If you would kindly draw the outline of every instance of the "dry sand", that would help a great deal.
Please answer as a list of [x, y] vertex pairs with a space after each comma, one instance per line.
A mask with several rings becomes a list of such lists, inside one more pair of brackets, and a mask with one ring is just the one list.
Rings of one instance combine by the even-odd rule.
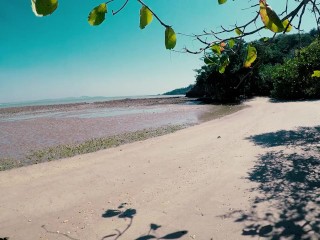
[[314, 126], [320, 125], [320, 102], [270, 103], [266, 98], [258, 98], [246, 103], [249, 107], [233, 114], [167, 135], [110, 149], [66, 159], [0, 172], [0, 237], [10, 237], [10, 240], [19, 239], [116, 239], [117, 229], [121, 232], [126, 231], [117, 239], [154, 239], [151, 235], [164, 239], [235, 239], [258, 239], [262, 237], [278, 239], [320, 239], [319, 230], [320, 204], [319, 191], [319, 163], [318, 148], [320, 130]]

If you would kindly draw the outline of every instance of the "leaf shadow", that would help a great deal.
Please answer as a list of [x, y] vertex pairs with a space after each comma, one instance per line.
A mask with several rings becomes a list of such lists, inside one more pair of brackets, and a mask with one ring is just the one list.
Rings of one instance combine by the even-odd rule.
[[258, 184], [256, 188], [250, 189], [253, 192], [258, 192], [258, 196], [251, 201], [250, 211], [238, 210], [227, 213], [223, 217], [235, 218], [235, 222], [245, 223], [246, 227], [242, 230], [242, 235], [265, 237], [269, 239], [276, 240], [280, 239], [307, 240], [320, 239], [320, 130], [320, 126], [314, 127], [302, 127], [289, 131], [284, 130], [252, 136], [246, 139], [258, 145], [269, 150], [266, 153], [258, 156], [254, 166], [248, 173], [247, 179]]
[[[131, 227], [133, 223], [133, 220], [137, 213], [136, 209], [128, 208], [126, 207], [127, 203], [122, 203], [116, 210], [114, 209], [109, 209], [105, 211], [102, 215], [103, 218], [109, 218], [130, 219], [129, 223], [125, 226], [123, 230], [115, 229], [116, 233], [109, 234], [101, 238], [103, 240], [110, 238], [114, 238], [112, 239], [115, 240], [122, 238]], [[154, 239], [158, 240], [163, 239], [178, 239], [184, 236], [189, 232], [185, 230], [173, 232], [159, 237], [157, 231], [158, 229], [162, 227], [163, 226], [153, 223], [149, 224], [149, 229], [146, 234], [143, 235], [136, 238], [132, 238], [132, 239], [139, 240], [145, 240]]]

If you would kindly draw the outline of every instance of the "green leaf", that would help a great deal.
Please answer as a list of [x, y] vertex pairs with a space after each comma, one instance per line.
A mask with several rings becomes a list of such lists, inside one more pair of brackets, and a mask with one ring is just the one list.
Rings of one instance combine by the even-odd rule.
[[174, 31], [171, 27], [166, 27], [165, 34], [165, 43], [166, 49], [173, 49], [175, 47], [176, 43], [176, 35]]
[[147, 7], [143, 6], [142, 6], [140, 10], [140, 29], [144, 29], [147, 25], [151, 23], [153, 19], [153, 15], [152, 13]]
[[206, 55], [204, 58], [204, 62], [208, 65], [218, 65], [220, 63], [219, 58], [220, 57], [214, 56], [210, 56]]
[[238, 28], [236, 28], [235, 31], [237, 35], [242, 35], [244, 33]]
[[262, 37], [264, 38], [260, 38], [259, 41], [264, 42], [270, 41], [269, 40], [269, 38], [267, 37]]
[[105, 19], [105, 15], [107, 12], [107, 5], [106, 3], [102, 3], [93, 9], [90, 13], [88, 17], [88, 21], [90, 25], [95, 26], [100, 25]]
[[227, 2], [227, 0], [218, 0], [219, 5], [220, 4], [223, 4]]
[[233, 48], [235, 45], [235, 40], [234, 39], [230, 39], [228, 42], [230, 48]]
[[292, 26], [293, 25], [289, 24], [289, 20], [287, 19], [282, 22], [284, 30], [283, 28], [283, 32], [286, 28], [286, 32], [290, 32], [292, 30]]
[[267, 28], [273, 32], [278, 33], [278, 32], [282, 32], [284, 29], [283, 23], [282, 22], [278, 16], [266, 2], [266, 0], [260, 0], [260, 15], [263, 22], [266, 27]]
[[228, 56], [227, 55], [223, 55], [220, 59], [219, 73], [223, 74], [225, 71], [227, 66], [229, 65], [230, 61]]
[[315, 70], [313, 74], [312, 73], [312, 77], [315, 77], [320, 78], [320, 71], [319, 70]]
[[225, 72], [226, 68], [224, 65], [221, 65], [219, 68], [219, 73], [223, 74]]
[[221, 47], [218, 45], [212, 45], [211, 48], [212, 51], [218, 55], [221, 55]]
[[257, 52], [256, 48], [250, 45], [248, 47], [246, 60], [244, 64], [244, 67], [249, 68], [256, 59], [257, 57]]
[[33, 11], [36, 16], [46, 16], [51, 14], [57, 9], [58, 5], [58, 0], [31, 0], [32, 8]]
[[213, 65], [214, 63], [213, 59], [210, 57], [205, 57], [204, 60], [205, 64], [209, 65]]

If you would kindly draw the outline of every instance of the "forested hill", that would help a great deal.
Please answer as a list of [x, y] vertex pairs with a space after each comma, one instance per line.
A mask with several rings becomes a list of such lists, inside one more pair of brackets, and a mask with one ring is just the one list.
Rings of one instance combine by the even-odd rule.
[[190, 84], [192, 85], [187, 86], [189, 87], [175, 89], [171, 91], [165, 93], [162, 95], [184, 95], [193, 88], [194, 85]]

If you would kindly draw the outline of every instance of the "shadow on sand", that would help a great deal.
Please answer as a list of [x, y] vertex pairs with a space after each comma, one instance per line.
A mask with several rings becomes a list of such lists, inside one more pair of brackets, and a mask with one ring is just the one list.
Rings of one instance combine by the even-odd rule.
[[[110, 239], [110, 240], [125, 239], [146, 240], [155, 239], [153, 240], [170, 239], [178, 239], [186, 235], [189, 232], [184, 230], [170, 233], [159, 237], [156, 231], [162, 226], [157, 224], [151, 223], [149, 229], [147, 233], [141, 236], [135, 238], [133, 237], [127, 236], [126, 232], [129, 230], [133, 223], [134, 218], [137, 213], [136, 209], [128, 208], [126, 207], [127, 203], [122, 203], [116, 210], [112, 209], [106, 210], [102, 215], [103, 218], [116, 218], [123, 219], [127, 222], [129, 219], [129, 223], [125, 225], [123, 229], [115, 229], [115, 232], [109, 234], [102, 237], [101, 240]], [[66, 238], [73, 240], [80, 240], [67, 234], [56, 231], [47, 230], [49, 229], [44, 225], [40, 226], [49, 234], [63, 236]], [[0, 238], [0, 240], [5, 239], [3, 240], [7, 240], [10, 238]]]
[[253, 182], [258, 183], [257, 188], [251, 189], [251, 191], [260, 193], [251, 201], [251, 209], [248, 211], [239, 210], [227, 213], [224, 217], [235, 218], [235, 222], [242, 222], [247, 227], [243, 229], [242, 235], [247, 235], [265, 237], [269, 239], [291, 239], [295, 240], [308, 239], [320, 239], [320, 126], [315, 127], [307, 127], [299, 128], [294, 131], [278, 131], [249, 137], [247, 140], [254, 142], [256, 145], [268, 148], [268, 152], [259, 156], [253, 168], [248, 174], [248, 179]]
[[[128, 229], [132, 226], [134, 217], [137, 213], [138, 212], [134, 209], [130, 208], [126, 208], [127, 203], [122, 203], [116, 210], [112, 209], [109, 209], [105, 211], [102, 215], [103, 218], [114, 218], [114, 217], [122, 219], [129, 219], [129, 223], [125, 226], [123, 230], [115, 229], [115, 233], [109, 234], [103, 237], [102, 240], [109, 239], [117, 240], [123, 237], [124, 239], [128, 239], [128, 237], [124, 236]], [[186, 235], [189, 232], [184, 230], [182, 231], [173, 232], [160, 237], [157, 234], [157, 229], [161, 228], [161, 225], [159, 225], [152, 223], [151, 222], [148, 232], [145, 234], [136, 238], [131, 238], [129, 239], [142, 240], [146, 240], [153, 239], [157, 240], [164, 239], [178, 239]]]

